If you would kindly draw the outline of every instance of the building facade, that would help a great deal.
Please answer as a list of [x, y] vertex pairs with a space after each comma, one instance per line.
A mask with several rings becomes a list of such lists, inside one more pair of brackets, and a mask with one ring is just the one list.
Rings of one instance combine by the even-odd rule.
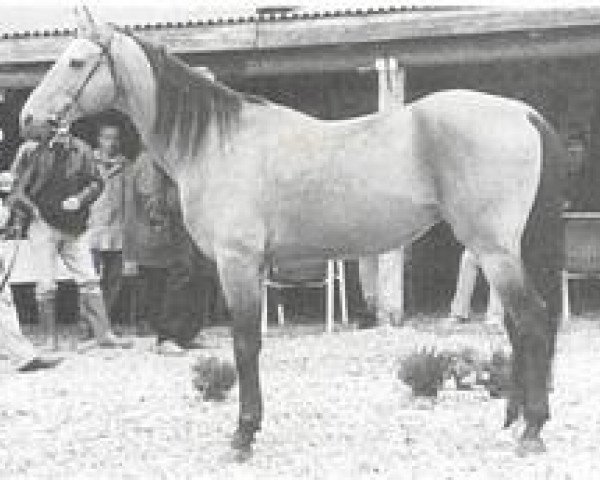
[[[209, 67], [218, 78], [237, 89], [259, 94], [320, 118], [340, 119], [374, 112], [395, 103], [409, 102], [434, 91], [450, 88], [469, 88], [523, 100], [537, 109], [557, 127], [573, 154], [563, 164], [569, 178], [567, 188], [571, 202], [578, 208], [600, 210], [600, 197], [593, 185], [600, 177], [600, 101], [596, 85], [600, 68], [600, 8], [521, 10], [437, 7], [433, 8], [397, 8], [317, 12], [307, 13], [286, 9], [264, 10], [253, 16], [135, 25], [129, 25], [139, 36], [164, 44], [193, 67]], [[18, 142], [17, 115], [23, 101], [76, 32], [68, 29], [57, 30], [6, 32], [0, 37], [0, 126], [5, 134], [0, 160], [4, 168], [10, 163]], [[456, 277], [460, 247], [443, 224], [417, 242], [404, 256], [405, 271], [403, 278], [381, 279], [404, 290], [411, 310], [447, 310]], [[401, 256], [387, 261], [402, 261]]]

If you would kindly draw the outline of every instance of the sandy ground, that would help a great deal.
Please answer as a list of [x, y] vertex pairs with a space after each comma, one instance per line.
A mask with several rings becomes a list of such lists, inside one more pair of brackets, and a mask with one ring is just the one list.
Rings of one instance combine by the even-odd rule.
[[268, 479], [273, 478], [344, 479], [348, 478], [433, 479], [531, 479], [600, 478], [600, 379], [600, 323], [583, 319], [564, 327], [560, 336], [552, 401], [554, 417], [543, 431], [549, 453], [522, 459], [514, 455], [512, 440], [516, 432], [501, 430], [505, 401], [474, 398], [449, 398], [433, 403], [414, 399], [396, 377], [398, 357], [419, 346], [459, 347], [469, 345], [483, 352], [507, 343], [501, 330], [474, 324], [441, 331], [431, 321], [421, 320], [400, 328], [384, 327], [367, 331], [342, 331], [329, 335], [320, 333], [320, 326], [302, 327], [286, 326], [284, 330], [274, 330], [265, 340], [261, 363], [266, 416], [252, 459], [242, 466], [230, 460], [228, 441], [237, 417], [237, 387], [223, 403], [203, 402], [192, 387], [190, 367], [198, 355], [215, 355], [232, 359], [231, 341], [223, 327], [206, 332], [214, 348], [193, 352], [183, 357], [161, 357], [150, 351], [151, 338], [137, 338], [135, 350], [115, 352], [96, 349], [81, 355], [66, 349], [67, 361], [56, 370], [29, 374], [14, 374], [5, 367], [0, 374], [0, 478], [63, 479]]

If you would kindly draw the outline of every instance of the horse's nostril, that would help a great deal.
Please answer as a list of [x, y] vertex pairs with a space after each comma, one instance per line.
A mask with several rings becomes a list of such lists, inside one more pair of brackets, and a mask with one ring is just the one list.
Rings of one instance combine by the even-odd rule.
[[29, 114], [25, 116], [23, 120], [23, 124], [26, 126], [31, 124], [33, 120], [33, 115], [31, 114]]

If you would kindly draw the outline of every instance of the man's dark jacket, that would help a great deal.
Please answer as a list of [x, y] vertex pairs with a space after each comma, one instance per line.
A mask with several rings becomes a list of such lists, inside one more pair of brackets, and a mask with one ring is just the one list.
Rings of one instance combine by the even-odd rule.
[[[20, 148], [12, 168], [17, 182], [9, 202], [12, 208], [23, 215], [30, 215], [37, 208], [42, 219], [52, 226], [66, 233], [77, 235], [82, 234], [86, 229], [91, 205], [98, 197], [102, 191], [104, 183], [94, 161], [91, 148], [84, 142], [74, 137], [69, 137], [51, 146], [30, 141], [24, 143]], [[81, 207], [75, 211], [67, 211], [62, 208], [62, 202], [69, 197], [78, 197]]]

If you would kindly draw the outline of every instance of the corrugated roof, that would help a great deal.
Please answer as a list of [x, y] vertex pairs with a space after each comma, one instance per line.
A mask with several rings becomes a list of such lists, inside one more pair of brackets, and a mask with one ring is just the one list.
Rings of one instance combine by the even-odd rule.
[[[173, 20], [139, 23], [130, 23], [114, 22], [121, 26], [135, 30], [154, 30], [179, 28], [183, 29], [204, 26], [226, 24], [237, 24], [261, 22], [280, 22], [303, 19], [309, 20], [322, 18], [349, 17], [405, 13], [454, 11], [477, 8], [476, 7], [454, 6], [433, 6], [398, 6], [334, 9], [318, 11], [308, 11], [301, 9], [279, 13], [260, 13], [232, 16], [219, 16], [197, 19]], [[73, 26], [67, 27], [40, 28], [6, 31], [0, 34], [1, 39], [12, 39], [36, 37], [66, 36], [73, 35], [76, 30]]]

